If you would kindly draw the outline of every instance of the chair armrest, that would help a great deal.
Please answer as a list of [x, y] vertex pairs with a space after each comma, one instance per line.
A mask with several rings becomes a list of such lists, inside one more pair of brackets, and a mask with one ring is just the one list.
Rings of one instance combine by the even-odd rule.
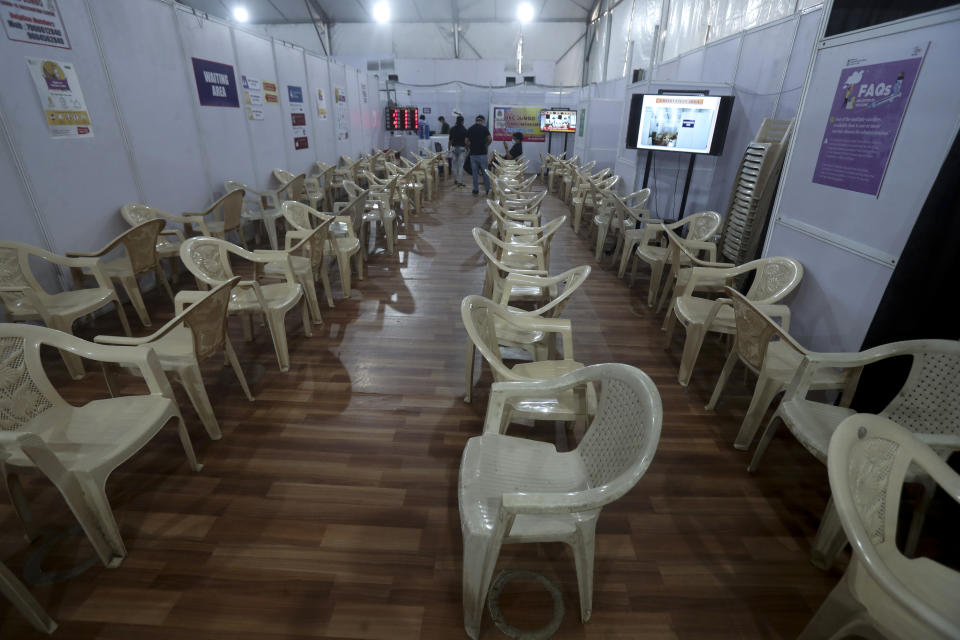
[[167, 229], [160, 231], [160, 235], [169, 235], [174, 236], [181, 242], [185, 242], [185, 237], [182, 232], [178, 229], [173, 229], [165, 230]]
[[352, 220], [350, 216], [342, 216], [336, 215], [332, 224], [339, 223], [345, 223], [347, 231], [347, 237], [352, 239], [356, 238], [355, 231], [353, 227]]
[[502, 494], [502, 509], [507, 513], [512, 515], [521, 514], [552, 514], [575, 513], [595, 510], [616, 499], [617, 495], [609, 495], [598, 488], [593, 488], [580, 491], [567, 493], [557, 492], [526, 492], [506, 493]]
[[708, 262], [715, 262], [717, 249], [715, 243], [709, 241], [685, 240], [683, 242], [684, 246], [694, 253], [698, 251], [707, 251], [708, 255]]

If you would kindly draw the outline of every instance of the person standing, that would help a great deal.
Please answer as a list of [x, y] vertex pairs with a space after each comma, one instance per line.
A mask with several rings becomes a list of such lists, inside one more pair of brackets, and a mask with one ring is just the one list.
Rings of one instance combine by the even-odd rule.
[[462, 182], [463, 166], [465, 161], [466, 151], [467, 130], [463, 124], [464, 120], [462, 116], [457, 116], [454, 126], [449, 130], [448, 147], [448, 152], [452, 152], [452, 172], [457, 186], [464, 186]]
[[440, 133], [441, 135], [445, 134], [449, 134], [450, 130], [450, 125], [446, 122], [445, 117], [441, 115], [437, 118], [440, 124]]
[[487, 175], [488, 161], [487, 148], [492, 139], [489, 129], [485, 125], [485, 119], [484, 115], [478, 115], [473, 126], [468, 129], [466, 143], [469, 154], [473, 178], [473, 195], [478, 194], [478, 173], [482, 171], [485, 190], [489, 194], [489, 179]]
[[419, 119], [418, 130], [418, 137], [421, 139], [429, 139], [430, 135], [430, 131], [424, 115], [420, 115]]

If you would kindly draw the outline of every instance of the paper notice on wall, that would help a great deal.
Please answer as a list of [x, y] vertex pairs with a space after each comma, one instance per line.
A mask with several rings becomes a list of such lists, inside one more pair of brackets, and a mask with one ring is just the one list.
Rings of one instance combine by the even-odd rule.
[[247, 115], [249, 120], [264, 120], [264, 112], [262, 108], [258, 107], [247, 106]]
[[335, 86], [334, 91], [337, 138], [338, 142], [349, 138], [349, 124], [347, 109], [347, 99], [345, 90]]
[[368, 104], [368, 92], [367, 85], [366, 81], [361, 80], [360, 83], [361, 100], [362, 104]]
[[916, 45], [900, 53], [901, 58], [890, 61], [859, 59], [848, 60], [841, 72], [829, 114], [813, 176], [813, 183], [825, 185], [874, 196], [878, 195], [922, 62], [930, 42]]
[[10, 40], [37, 44], [66, 49], [71, 47], [57, 4], [55, 0], [0, 0], [0, 20], [7, 36]]
[[265, 102], [268, 104], [275, 104], [279, 105], [279, 100], [277, 84], [276, 83], [264, 80], [262, 84]]
[[317, 115], [320, 120], [327, 120], [328, 118], [327, 107], [325, 99], [324, 92], [322, 89], [317, 89]]
[[[243, 88], [243, 103], [252, 107], [261, 107], [265, 104], [262, 82], [258, 80], [242, 74], [241, 79], [241, 85]], [[248, 107], [248, 114], [251, 112]]]
[[28, 69], [38, 92], [45, 118], [53, 138], [84, 137], [93, 137], [93, 130], [77, 74], [73, 64], [68, 62], [60, 62], [38, 58], [27, 58]]
[[308, 149], [308, 142], [306, 126], [306, 112], [304, 104], [304, 97], [302, 87], [291, 85], [287, 85], [288, 92], [288, 103], [293, 134], [294, 150]]

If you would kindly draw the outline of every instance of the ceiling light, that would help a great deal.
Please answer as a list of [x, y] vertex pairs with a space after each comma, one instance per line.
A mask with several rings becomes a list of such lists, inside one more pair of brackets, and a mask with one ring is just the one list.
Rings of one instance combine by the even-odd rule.
[[247, 9], [241, 6], [238, 6], [233, 9], [233, 18], [239, 22], [248, 22], [249, 16]]
[[373, 7], [373, 16], [376, 21], [380, 23], [389, 22], [391, 15], [389, 3], [383, 1], [379, 1]]
[[521, 22], [525, 23], [533, 20], [534, 10], [531, 4], [527, 2], [519, 4], [517, 11], [517, 17]]

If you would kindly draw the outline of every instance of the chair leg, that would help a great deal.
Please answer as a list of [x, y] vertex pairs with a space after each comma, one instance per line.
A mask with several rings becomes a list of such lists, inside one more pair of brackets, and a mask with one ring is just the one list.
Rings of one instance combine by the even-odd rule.
[[663, 267], [663, 263], [659, 262], [651, 263], [651, 271], [648, 294], [648, 307], [653, 308], [655, 304], [661, 283]]
[[818, 529], [811, 552], [811, 561], [814, 566], [825, 571], [829, 570], [833, 565], [836, 557], [846, 544], [847, 539], [844, 531], [832, 497], [827, 504]]
[[243, 391], [249, 401], [254, 401], [254, 397], [251, 393], [246, 379], [235, 352], [228, 337], [225, 342], [225, 348], [226, 356], [231, 366], [237, 377]]
[[169, 282], [163, 269], [159, 262], [158, 262], [155, 269], [156, 278], [164, 288], [171, 300], [171, 302], [175, 302], [175, 296]]
[[571, 224], [575, 234], [578, 234], [579, 232], [581, 222], [582, 214], [584, 206], [582, 200], [574, 205], [574, 210], [572, 219]]
[[727, 383], [729, 377], [739, 358], [735, 349], [729, 354], [722, 369], [708, 404], [705, 406], [705, 410], [712, 411], [714, 410]]
[[[734, 443], [734, 447], [741, 450], [748, 450], [767, 410], [775, 397], [782, 389], [782, 385], [762, 374], [756, 384], [752, 398]], [[736, 353], [732, 350], [731, 354]]]
[[268, 312], [267, 319], [280, 370], [284, 372], [289, 371], [289, 357], [286, 332], [284, 322], [283, 313]]
[[608, 231], [608, 225], [604, 224], [600, 224], [596, 228], [595, 260], [599, 263], [601, 261], [602, 253]]
[[329, 275], [326, 263], [324, 262], [320, 268], [320, 276], [328, 306], [330, 309], [335, 307], [332, 294], [332, 288], [329, 279]]
[[301, 310], [303, 330], [306, 337], [312, 337], [312, 328], [308, 302], [304, 298], [301, 301]]
[[209, 400], [198, 364], [195, 362], [176, 371], [181, 383], [193, 405], [211, 440], [218, 440], [222, 438], [222, 433]]
[[852, 597], [846, 573], [824, 601], [799, 636], [797, 640], [821, 640], [854, 637], [864, 637], [872, 639], [879, 637], [865, 622], [864, 608]]
[[464, 624], [467, 635], [474, 640], [478, 639], [482, 620], [484, 607], [502, 542], [501, 536], [496, 535], [498, 527], [494, 529], [494, 536], [473, 536], [464, 533], [463, 540], [462, 597], [463, 598]]
[[577, 524], [578, 538], [571, 546], [573, 551], [578, 581], [581, 615], [582, 622], [588, 622], [592, 614], [592, 600], [595, 546], [595, 535], [596, 517]]
[[[84, 378], [84, 366], [81, 358], [64, 350], [60, 350], [59, 352], [63, 360], [68, 372], [72, 379], [77, 380]], [[72, 335], [72, 320], [58, 317], [51, 318], [50, 327]], [[118, 302], [118, 309], [120, 308]]]
[[466, 350], [465, 381], [465, 389], [464, 402], [471, 403], [473, 375], [475, 359], [475, 347], [472, 341], [468, 337]]
[[149, 315], [146, 309], [145, 304], [142, 298], [138, 283], [135, 276], [121, 277], [121, 282], [143, 326], [148, 327], [152, 326]]
[[300, 281], [304, 291], [305, 299], [305, 303], [308, 307], [313, 323], [319, 325], [323, 323], [316, 291], [316, 285], [311, 274], [308, 269], [307, 274]]
[[0, 562], [0, 591], [31, 624], [36, 630], [42, 633], [51, 634], [57, 629], [57, 624], [45, 611], [23, 584], [4, 564]]
[[671, 272], [667, 277], [667, 281], [664, 285], [658, 299], [655, 312], [660, 313], [666, 301], [674, 292], [676, 288], [676, 276]]
[[770, 419], [765, 428], [760, 440], [756, 448], [752, 459], [748, 467], [748, 471], [752, 473], [756, 471], [763, 456], [769, 444], [774, 436], [779, 425], [780, 417], [779, 412]]
[[104, 565], [110, 568], [119, 567], [126, 555], [126, 550], [117, 524], [105, 492], [105, 479], [98, 479], [86, 474], [70, 474], [62, 486], [58, 484], [58, 488], [94, 547]]
[[678, 374], [678, 380], [681, 385], [685, 387], [688, 385], [701, 348], [706, 328], [700, 325], [691, 323], [686, 328], [686, 337]]
[[178, 411], [174, 417], [177, 422], [178, 435], [180, 440], [189, 464], [191, 468], [194, 472], [198, 472], [202, 469], [203, 465], [199, 464], [194, 451], [191, 440], [184, 421]]
[[636, 242], [632, 239], [626, 239], [623, 246], [621, 248], [618, 273], [618, 278], [622, 279], [625, 274], [628, 264], [634, 252]]
[[353, 258], [354, 260], [358, 278], [360, 281], [364, 280], [363, 252], [361, 247], [361, 250], [354, 254]]
[[276, 220], [272, 218], [266, 218], [262, 220], [271, 249], [275, 251], [278, 250], [279, 244], [276, 225]]
[[25, 536], [28, 542], [35, 540], [40, 534], [40, 530], [34, 518], [27, 499], [17, 474], [6, 471], [3, 474], [8, 495], [15, 512], [20, 520], [25, 532]]
[[637, 276], [639, 260], [637, 258], [635, 252], [629, 257], [632, 262], [631, 272], [629, 280], [629, 287], [633, 286]]

